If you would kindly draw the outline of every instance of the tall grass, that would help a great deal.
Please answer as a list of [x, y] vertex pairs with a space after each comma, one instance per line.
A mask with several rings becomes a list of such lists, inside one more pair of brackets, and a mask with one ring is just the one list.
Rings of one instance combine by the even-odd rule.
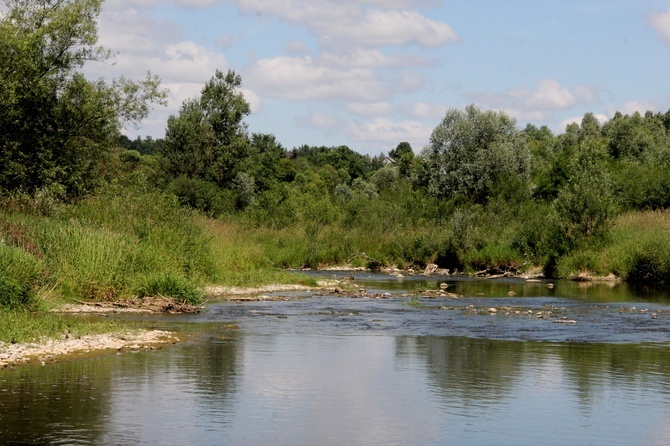
[[0, 290], [9, 297], [4, 307], [20, 306], [38, 294], [55, 299], [87, 299], [117, 300], [132, 296], [161, 295], [175, 298], [180, 301], [197, 304], [205, 297], [197, 288], [210, 283], [230, 285], [260, 285], [269, 281], [292, 282], [304, 280], [276, 270], [269, 260], [261, 255], [262, 249], [252, 243], [245, 243], [234, 233], [221, 230], [222, 226], [181, 207], [171, 195], [140, 188], [122, 187], [111, 185], [95, 196], [72, 205], [56, 205], [46, 210], [30, 205], [30, 200], [23, 200], [19, 209], [8, 205], [0, 208], [0, 266], [13, 265], [13, 269], [3, 267], [0, 273]]
[[655, 211], [629, 212], [616, 218], [608, 239], [605, 243], [576, 252], [562, 259], [559, 266], [563, 276], [573, 276], [582, 271], [588, 271], [603, 275], [613, 273], [630, 283], [636, 284], [661, 283], [670, 284], [670, 211]]
[[36, 309], [40, 306], [37, 297], [37, 291], [43, 278], [42, 267], [40, 259], [19, 248], [5, 245], [4, 238], [0, 243], [0, 308], [11, 310], [22, 309]]

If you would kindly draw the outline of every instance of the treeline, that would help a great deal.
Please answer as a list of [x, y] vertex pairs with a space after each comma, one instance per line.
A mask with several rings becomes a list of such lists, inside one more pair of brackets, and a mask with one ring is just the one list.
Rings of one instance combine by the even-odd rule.
[[[590, 113], [558, 135], [530, 124], [521, 129], [507, 113], [476, 108], [451, 109], [436, 126], [425, 148], [413, 148], [405, 141], [375, 157], [357, 153], [345, 146], [285, 148], [272, 134], [251, 133], [245, 121], [251, 109], [240, 90], [243, 79], [233, 71], [216, 71], [197, 96], [184, 102], [178, 114], [168, 119], [164, 138], [131, 140], [122, 134], [123, 125], [140, 121], [154, 105], [166, 100], [158, 78], [151, 75], [139, 82], [123, 79], [90, 81], [78, 71], [87, 60], [105, 60], [110, 53], [96, 46], [100, 0], [43, 1], [35, 2], [7, 1], [8, 10], [0, 21], [0, 201], [0, 294], [27, 301], [35, 287], [58, 287], [60, 294], [116, 297], [129, 294], [172, 293], [197, 301], [195, 285], [219, 280], [249, 283], [248, 269], [271, 266], [297, 268], [342, 264], [375, 268], [390, 266], [421, 268], [430, 262], [453, 271], [521, 271], [540, 266], [547, 275], [563, 277], [586, 271], [596, 274], [613, 273], [632, 282], [670, 282], [670, 222], [665, 211], [670, 205], [670, 113], [618, 114], [603, 124]], [[89, 270], [70, 254], [88, 251], [99, 270]], [[98, 243], [105, 245], [96, 251], [117, 257], [111, 270], [95, 252]], [[229, 255], [216, 247], [246, 246], [247, 251]], [[195, 214], [215, 219], [215, 227]]]
[[[585, 270], [626, 276], [633, 268], [631, 259], [598, 260], [591, 258], [575, 260], [589, 251], [603, 249], [613, 243], [612, 229], [618, 216], [637, 211], [664, 211], [670, 204], [670, 113], [618, 114], [603, 124], [588, 112], [579, 124], [570, 124], [563, 134], [555, 135], [546, 127], [527, 126], [519, 130], [514, 119], [502, 112], [484, 111], [472, 105], [462, 110], [451, 109], [436, 127], [427, 146], [417, 154], [406, 141], [378, 156], [361, 155], [344, 146], [284, 148], [272, 134], [248, 134], [243, 119], [249, 108], [239, 91], [241, 80], [235, 73], [217, 73], [203, 89], [201, 97], [186, 102], [178, 115], [169, 119], [165, 139], [137, 141], [151, 156], [128, 150], [119, 152], [121, 158], [156, 187], [175, 195], [180, 203], [213, 217], [238, 223], [244, 227], [276, 231], [263, 241], [274, 264], [284, 267], [318, 267], [325, 264], [352, 264], [368, 266], [422, 267], [429, 262], [453, 270], [517, 271], [540, 265], [548, 276], [568, 276]], [[664, 274], [653, 266], [634, 277], [664, 282]], [[661, 265], [666, 257], [644, 260]]]
[[[605, 243], [616, 215], [632, 211], [662, 210], [670, 206], [670, 112], [623, 115], [618, 113], [603, 125], [589, 112], [579, 124], [570, 124], [564, 133], [556, 136], [546, 127], [527, 126], [518, 130], [515, 120], [502, 112], [480, 110], [472, 104], [463, 110], [451, 109], [436, 127], [427, 146], [417, 155], [406, 141], [376, 158], [359, 154], [345, 147], [300, 147], [287, 150], [271, 135], [254, 134], [247, 138], [242, 119], [248, 109], [241, 94], [235, 92], [242, 79], [229, 72], [227, 85], [219, 94], [233, 97], [242, 110], [235, 125], [222, 125], [220, 112], [207, 108], [212, 87], [226, 78], [219, 72], [203, 90], [201, 99], [187, 102], [178, 116], [170, 117], [165, 140], [157, 141], [158, 164], [166, 167], [156, 183], [174, 193], [182, 203], [215, 217], [232, 216], [243, 218], [247, 224], [279, 229], [294, 225], [309, 227], [315, 224], [345, 228], [359, 227], [405, 237], [428, 227], [452, 233], [448, 243], [435, 242], [435, 246], [424, 246], [412, 255], [395, 252], [378, 256], [381, 263], [423, 264], [436, 261], [452, 268], [496, 268], [530, 263], [545, 265], [549, 274], [559, 258], [584, 247]], [[304, 261], [306, 267], [347, 260], [318, 256]], [[507, 223], [498, 228], [487, 228], [488, 223], [502, 218]], [[476, 261], [469, 257], [485, 249], [493, 251]], [[235, 136], [219, 134], [215, 129], [237, 130]], [[482, 235], [473, 234], [484, 227]], [[221, 147], [215, 141], [225, 141]]]

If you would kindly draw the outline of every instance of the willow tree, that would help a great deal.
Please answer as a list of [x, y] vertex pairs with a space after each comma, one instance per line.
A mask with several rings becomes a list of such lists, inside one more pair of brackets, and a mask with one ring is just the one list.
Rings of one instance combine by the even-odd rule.
[[80, 71], [87, 62], [108, 60], [111, 52], [98, 45], [97, 22], [101, 9], [102, 0], [4, 0], [5, 8], [0, 14], [0, 127], [0, 189], [33, 192], [37, 189], [55, 187], [71, 195], [84, 193], [95, 185], [101, 166], [125, 124], [138, 122], [147, 116], [152, 102], [163, 103], [167, 94], [159, 88], [159, 79], [149, 73], [144, 80], [137, 82], [122, 78], [108, 82], [102, 80], [90, 81]]
[[530, 154], [524, 136], [516, 127], [516, 121], [503, 112], [489, 111], [482, 111], [473, 105], [469, 105], [464, 110], [452, 109], [447, 112], [443, 120], [434, 130], [430, 139], [430, 144], [425, 153], [429, 180], [429, 189], [434, 195], [446, 198], [461, 196], [475, 203], [484, 203], [495, 190], [507, 183], [512, 183], [519, 187], [527, 187], [530, 173]]

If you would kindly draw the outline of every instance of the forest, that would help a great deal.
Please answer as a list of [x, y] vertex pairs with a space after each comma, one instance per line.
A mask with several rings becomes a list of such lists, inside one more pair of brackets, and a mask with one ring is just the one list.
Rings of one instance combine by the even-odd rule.
[[127, 138], [124, 127], [139, 122], [167, 99], [158, 76], [148, 73], [145, 79], [88, 80], [80, 71], [86, 62], [107, 60], [109, 51], [97, 45], [97, 22], [102, 0], [40, 1], [6, 0], [7, 11], [0, 19], [0, 304], [1, 308], [39, 311], [63, 300], [84, 299], [114, 300], [159, 294], [194, 303], [203, 301], [202, 284], [250, 285], [265, 282], [310, 282], [308, 278], [284, 270], [340, 266], [421, 271], [430, 263], [456, 274], [518, 274], [532, 272], [560, 278], [615, 276], [634, 285], [667, 284], [670, 278], [670, 113], [617, 114], [602, 124], [591, 112], [556, 136], [547, 127], [521, 126], [505, 112], [479, 109], [476, 105], [450, 109], [436, 126], [425, 148], [401, 142], [376, 156], [361, 155], [345, 146], [285, 147], [271, 134], [253, 132], [244, 121], [252, 110], [241, 92], [243, 78], [233, 70], [215, 72], [198, 95], [182, 103], [179, 113], [168, 118], [164, 138]]

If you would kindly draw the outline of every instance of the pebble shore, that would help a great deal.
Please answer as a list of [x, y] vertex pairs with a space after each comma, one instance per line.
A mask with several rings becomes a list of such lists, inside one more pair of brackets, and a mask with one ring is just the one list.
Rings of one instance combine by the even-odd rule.
[[159, 348], [163, 345], [176, 343], [180, 340], [171, 332], [156, 330], [141, 330], [137, 331], [72, 337], [65, 335], [63, 339], [51, 339], [33, 343], [20, 343], [14, 344], [0, 343], [0, 368], [29, 363], [36, 363], [44, 365], [72, 355], [111, 351], [154, 349]]

